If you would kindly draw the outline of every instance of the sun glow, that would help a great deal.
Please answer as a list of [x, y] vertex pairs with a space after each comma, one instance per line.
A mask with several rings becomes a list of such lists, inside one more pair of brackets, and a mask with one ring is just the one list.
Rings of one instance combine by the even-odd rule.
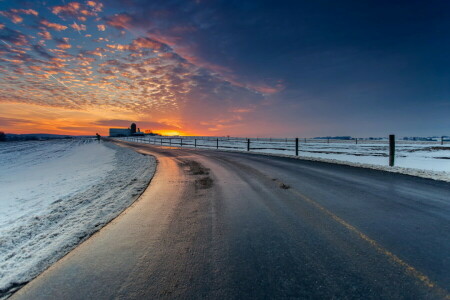
[[165, 136], [187, 136], [190, 135], [185, 133], [185, 132], [173, 130], [153, 130], [153, 133], [156, 133]]

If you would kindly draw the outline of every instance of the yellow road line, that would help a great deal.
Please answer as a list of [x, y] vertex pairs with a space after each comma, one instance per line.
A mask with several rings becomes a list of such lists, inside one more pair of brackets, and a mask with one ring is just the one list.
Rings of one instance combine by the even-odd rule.
[[411, 275], [427, 287], [435, 291], [444, 296], [445, 299], [450, 299], [450, 294], [446, 290], [441, 288], [429, 278], [424, 274], [419, 271], [410, 265], [388, 250], [384, 248], [375, 241], [363, 233], [353, 226], [313, 200], [299, 192], [291, 188], [290, 191], [328, 215], [337, 222], [352, 232], [358, 235], [359, 237], [367, 242], [379, 252], [386, 256], [394, 262], [402, 267], [407, 273]]

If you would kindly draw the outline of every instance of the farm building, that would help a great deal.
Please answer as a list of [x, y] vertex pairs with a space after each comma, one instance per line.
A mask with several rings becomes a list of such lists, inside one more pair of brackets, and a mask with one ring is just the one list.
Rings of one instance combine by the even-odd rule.
[[130, 129], [120, 128], [110, 128], [109, 131], [109, 136], [112, 137], [118, 137], [129, 136], [131, 135], [131, 131]]

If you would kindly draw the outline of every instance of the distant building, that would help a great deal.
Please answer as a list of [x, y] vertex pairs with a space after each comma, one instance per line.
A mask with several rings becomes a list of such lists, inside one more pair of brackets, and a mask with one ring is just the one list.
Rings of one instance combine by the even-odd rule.
[[109, 136], [112, 137], [120, 137], [129, 136], [131, 135], [131, 131], [130, 129], [118, 128], [110, 128], [109, 131]]
[[110, 128], [109, 131], [109, 136], [111, 137], [115, 137], [134, 136], [143, 136], [145, 135], [143, 131], [142, 133], [135, 123], [132, 123], [130, 127], [131, 128]]

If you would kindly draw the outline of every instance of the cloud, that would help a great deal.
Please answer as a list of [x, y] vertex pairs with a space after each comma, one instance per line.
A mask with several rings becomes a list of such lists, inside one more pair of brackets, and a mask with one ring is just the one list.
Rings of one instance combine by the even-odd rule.
[[[68, 28], [81, 29], [81, 23], [77, 26], [56, 24], [42, 19], [38, 34], [42, 38], [53, 38], [57, 46], [52, 49], [46, 49], [44, 40], [37, 41], [32, 45], [24, 45], [22, 51], [28, 52], [24, 47], [28, 47], [36, 54], [29, 57], [10, 55], [5, 62], [8, 66], [5, 77], [9, 86], [21, 86], [20, 90], [14, 88], [2, 90], [3, 98], [20, 103], [32, 103], [49, 107], [59, 107], [67, 109], [89, 109], [99, 106], [108, 110], [148, 116], [152, 122], [146, 122], [144, 118], [137, 118], [141, 129], [184, 131], [180, 127], [181, 121], [174, 122], [160, 120], [172, 120], [174, 115], [180, 114], [190, 127], [199, 126], [205, 129], [228, 128], [232, 125], [227, 120], [235, 118], [236, 122], [240, 122], [235, 115], [245, 112], [243, 110], [230, 112], [231, 107], [244, 109], [256, 104], [262, 100], [262, 95], [225, 80], [212, 71], [202, 67], [194, 60], [187, 60], [174, 49], [162, 41], [144, 35], [137, 35], [130, 41], [128, 36], [112, 34], [94, 40], [100, 43], [84, 43], [85, 36], [72, 35], [70, 41], [61, 37], [62, 32], [47, 31], [48, 28], [59, 31]], [[126, 28], [133, 21], [123, 13], [106, 19], [96, 19], [97, 22], [108, 22], [120, 30]], [[129, 119], [121, 118], [104, 118], [92, 126], [129, 126]], [[179, 34], [189, 34], [196, 33], [194, 27], [181, 26], [173, 31]], [[103, 28], [94, 23], [88, 29], [92, 32]], [[210, 124], [198, 125], [200, 120]], [[71, 47], [73, 51], [63, 51]], [[81, 46], [79, 50], [74, 45]], [[63, 14], [61, 9], [58, 14]]]
[[65, 37], [61, 38], [54, 38], [54, 40], [57, 44], [57, 48], [62, 49], [70, 49], [72, 47], [69, 42], [69, 38]]
[[49, 54], [43, 46], [39, 45], [34, 45], [33, 44], [32, 49], [41, 56], [48, 59], [53, 59], [54, 57], [53, 55]]
[[129, 45], [115, 44], [109, 44], [105, 45], [109, 48], [121, 51], [125, 51], [127, 50], [137, 52], [141, 50], [151, 49], [154, 50], [159, 51], [164, 49], [164, 51], [168, 51], [169, 50], [168, 46], [152, 39], [148, 38], [140, 37], [141, 38], [134, 39]]
[[44, 19], [40, 21], [40, 23], [45, 26], [49, 28], [51, 28], [57, 31], [62, 31], [68, 28], [69, 27], [59, 24], [50, 22]]
[[19, 46], [23, 46], [28, 45], [28, 40], [26, 36], [20, 32], [6, 27], [1, 31], [0, 35], [0, 39], [4, 41], [9, 42], [15, 45]]
[[30, 15], [38, 16], [38, 12], [32, 9], [11, 9], [10, 11], [13, 13], [21, 14]]
[[103, 4], [97, 1], [98, 2], [92, 1], [87, 1], [86, 4], [91, 7], [92, 7], [95, 12], [101, 12], [103, 8]]
[[71, 26], [70, 24], [70, 27], [79, 32], [82, 31], [86, 31], [86, 25], [80, 24], [78, 24], [74, 22]]
[[60, 126], [56, 128], [66, 131], [79, 132], [91, 132], [92, 135], [97, 129], [92, 127], [86, 126]]
[[52, 38], [51, 33], [44, 29], [43, 31], [38, 32], [38, 35], [47, 40], [51, 40]]
[[21, 14], [28, 15], [38, 16], [38, 12], [32, 9], [11, 9], [7, 11], [0, 11], [0, 15], [1, 15], [9, 19], [10, 19], [10, 21], [16, 24], [21, 23], [23, 20], [24, 19], [20, 16]]
[[108, 25], [120, 30], [121, 29], [128, 29], [130, 26], [132, 19], [132, 18], [129, 14], [125, 13], [120, 13], [122, 14], [118, 14], [108, 17], [106, 17], [105, 20]]
[[141, 128], [141, 130], [145, 129], [158, 130], [177, 130], [181, 129], [180, 127], [172, 124], [168, 124], [163, 122], [141, 121], [131, 120], [111, 119], [113, 120], [99, 120], [93, 123], [93, 125], [109, 127], [113, 128], [117, 127], [122, 128], [129, 128], [131, 124], [132, 123], [136, 123], [138, 128]]
[[[272, 80], [261, 80], [258, 75], [242, 76], [235, 70], [235, 65], [220, 58], [226, 58], [237, 51], [233, 49], [227, 49], [227, 53], [222, 53], [221, 45], [231, 43], [228, 37], [220, 40], [221, 32], [210, 32], [209, 28], [219, 21], [221, 16], [216, 14], [214, 9], [208, 9], [208, 5], [188, 5], [181, 1], [174, 1], [169, 4], [150, 2], [142, 3], [131, 0], [130, 5], [137, 5], [141, 8], [137, 11], [131, 10], [106, 18], [107, 24], [120, 30], [126, 29], [133, 33], [143, 30], [147, 31], [147, 38], [165, 45], [181, 58], [198, 67], [203, 68], [231, 84], [265, 95], [270, 95], [278, 93], [284, 89], [284, 85], [278, 83], [278, 79]], [[129, 46], [128, 50], [135, 50], [139, 48], [138, 40], [135, 40], [135, 47]], [[243, 41], [237, 41], [236, 44], [239, 48]], [[125, 47], [118, 46], [121, 51]], [[211, 51], [208, 49], [216, 49]]]
[[99, 31], [105, 31], [106, 30], [106, 26], [102, 24], [101, 24], [97, 25], [98, 32]]
[[143, 49], [152, 49], [159, 50], [163, 49], [165, 45], [159, 42], [149, 38], [140, 37], [132, 41], [130, 48], [131, 49], [136, 49], [134, 50]]
[[279, 92], [285, 88], [285, 87], [280, 81], [279, 83], [272, 85], [271, 86], [266, 84], [256, 84], [248, 83], [243, 85], [243, 86], [254, 90], [259, 92], [263, 94], [274, 94]]
[[101, 12], [103, 9], [103, 3], [92, 1], [86, 1], [86, 4], [91, 7], [92, 7], [93, 11], [97, 12]]
[[[101, 11], [103, 6], [101, 3], [96, 3], [91, 1], [85, 5], [78, 2], [70, 2], [64, 5], [55, 6], [51, 8], [52, 12], [57, 15], [63, 19], [69, 18], [75, 18], [83, 22], [87, 20], [86, 16], [97, 16], [97, 13]], [[88, 4], [94, 4], [93, 5]]]
[[0, 126], [13, 126], [25, 124], [28, 124], [33, 123], [28, 120], [24, 119], [12, 118], [0, 117]]
[[78, 15], [78, 11], [80, 10], [81, 6], [81, 4], [77, 2], [71, 2], [65, 5], [57, 6], [52, 7], [51, 10], [53, 14], [67, 16], [71, 16], [73, 17]]

